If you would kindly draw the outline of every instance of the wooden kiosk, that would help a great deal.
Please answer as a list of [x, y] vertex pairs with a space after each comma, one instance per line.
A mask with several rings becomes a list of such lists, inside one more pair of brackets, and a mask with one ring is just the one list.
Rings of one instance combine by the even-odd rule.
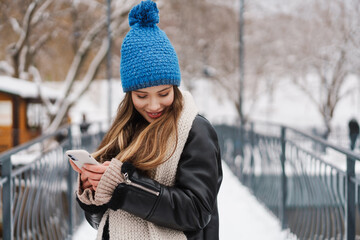
[[[20, 144], [24, 143], [40, 135], [41, 133], [41, 125], [46, 118], [44, 109], [39, 96], [38, 89], [35, 83], [19, 79], [12, 78], [7, 76], [0, 76], [0, 153]], [[54, 100], [57, 94], [54, 89], [46, 89], [47, 96]]]

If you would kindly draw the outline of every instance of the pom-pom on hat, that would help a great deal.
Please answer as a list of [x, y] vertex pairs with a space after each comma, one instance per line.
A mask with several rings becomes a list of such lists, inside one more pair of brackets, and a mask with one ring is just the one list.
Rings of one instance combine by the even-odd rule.
[[159, 11], [154, 1], [146, 0], [132, 8], [129, 14], [129, 24], [131, 28], [127, 34], [122, 44], [121, 51], [121, 64], [120, 69], [123, 91], [127, 92], [143, 88], [161, 85], [175, 85], [179, 86], [181, 78], [179, 65], [177, 55], [166, 34], [157, 25], [159, 22]]

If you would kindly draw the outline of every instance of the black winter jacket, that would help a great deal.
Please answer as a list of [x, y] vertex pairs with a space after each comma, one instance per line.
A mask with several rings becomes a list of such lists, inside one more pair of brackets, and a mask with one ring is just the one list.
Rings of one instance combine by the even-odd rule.
[[[190, 132], [179, 161], [175, 181], [175, 185], [171, 187], [165, 186], [147, 177], [142, 175], [134, 168], [132, 164], [125, 162], [122, 167], [122, 174], [128, 177], [131, 182], [142, 186], [141, 188], [121, 182], [114, 191], [113, 195], [109, 203], [101, 206], [89, 205], [85, 205], [77, 199], [79, 204], [85, 212], [86, 219], [96, 230], [104, 213], [109, 208], [114, 210], [121, 209], [154, 223], [163, 226], [183, 231], [187, 238], [193, 240], [215, 240], [219, 239], [219, 220], [216, 200], [222, 179], [222, 173], [220, 153], [216, 132], [208, 121], [198, 114], [193, 123]], [[108, 239], [107, 230], [107, 223], [104, 230], [103, 239]]]

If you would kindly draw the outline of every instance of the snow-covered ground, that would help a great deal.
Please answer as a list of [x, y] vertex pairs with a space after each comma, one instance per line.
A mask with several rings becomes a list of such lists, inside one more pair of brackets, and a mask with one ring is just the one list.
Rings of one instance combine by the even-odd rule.
[[[223, 163], [223, 168], [224, 178], [218, 197], [220, 221], [220, 239], [225, 240], [282, 240], [289, 239], [290, 237], [287, 231], [282, 231], [279, 222], [276, 217], [261, 204], [257, 200], [246, 187], [244, 187], [232, 173], [231, 171], [225, 163]], [[88, 240], [95, 239], [96, 234], [96, 230], [92, 229], [90, 225], [85, 221], [79, 228], [74, 235], [73, 240], [81, 240], [86, 239]]]

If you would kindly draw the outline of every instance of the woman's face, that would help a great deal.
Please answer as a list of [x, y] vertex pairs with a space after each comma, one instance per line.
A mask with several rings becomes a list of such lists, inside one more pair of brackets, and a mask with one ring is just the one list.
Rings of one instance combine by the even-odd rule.
[[157, 119], [157, 118], [161, 117], [164, 112], [164, 110], [172, 104], [174, 100], [174, 94], [173, 85], [162, 85], [140, 89], [131, 92], [131, 95], [134, 106], [137, 111], [150, 123]]

